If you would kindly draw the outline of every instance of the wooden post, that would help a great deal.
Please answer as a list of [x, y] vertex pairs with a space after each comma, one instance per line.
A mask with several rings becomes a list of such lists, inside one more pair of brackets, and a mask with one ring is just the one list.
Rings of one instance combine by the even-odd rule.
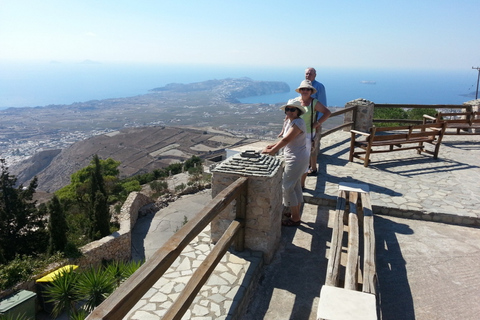
[[244, 251], [245, 243], [245, 233], [246, 217], [247, 195], [247, 188], [248, 184], [244, 184], [241, 192], [238, 196], [236, 200], [236, 220], [240, 223], [241, 227], [236, 236], [235, 241], [235, 251]]

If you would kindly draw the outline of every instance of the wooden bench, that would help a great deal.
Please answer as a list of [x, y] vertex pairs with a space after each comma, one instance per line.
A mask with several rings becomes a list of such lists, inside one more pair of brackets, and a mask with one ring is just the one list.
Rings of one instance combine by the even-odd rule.
[[[350, 148], [349, 161], [352, 162], [354, 158], [358, 158], [364, 161], [364, 166], [367, 167], [370, 161], [370, 154], [375, 153], [399, 151], [413, 149], [417, 150], [418, 155], [423, 152], [433, 155], [433, 159], [437, 159], [440, 146], [445, 131], [446, 125], [443, 121], [442, 123], [433, 123], [416, 125], [389, 127], [371, 127], [368, 133], [355, 130], [351, 130], [351, 143]], [[426, 143], [433, 145], [433, 151], [427, 150], [424, 145]], [[365, 140], [356, 140], [357, 135], [363, 136]], [[359, 148], [363, 151], [356, 151], [356, 148]]]
[[[440, 112], [434, 117], [427, 115], [423, 115], [423, 120], [424, 124], [431, 123], [438, 123], [445, 122], [446, 126], [445, 135], [476, 135], [480, 134], [480, 112], [450, 112], [446, 113]], [[449, 129], [455, 129], [453, 130], [447, 130]]]
[[376, 285], [377, 281], [375, 255], [375, 238], [373, 218], [369, 194], [368, 185], [362, 184], [353, 184], [341, 183], [339, 187], [339, 194], [337, 198], [337, 204], [333, 220], [331, 243], [328, 255], [328, 261], [325, 284], [321, 290], [316, 319], [377, 319]]

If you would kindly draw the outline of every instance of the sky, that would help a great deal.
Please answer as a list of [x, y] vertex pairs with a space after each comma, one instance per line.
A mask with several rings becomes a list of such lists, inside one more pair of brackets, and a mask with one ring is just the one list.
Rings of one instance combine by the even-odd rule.
[[78, 62], [89, 60], [99, 62], [224, 65], [235, 66], [277, 66], [290, 67], [310, 65], [317, 67], [432, 69], [469, 69], [480, 66], [480, 4], [478, 0], [407, 0], [323, 1], [313, 0], [305, 2], [281, 0], [187, 0], [128, 0], [0, 0], [0, 61], [33, 61]]

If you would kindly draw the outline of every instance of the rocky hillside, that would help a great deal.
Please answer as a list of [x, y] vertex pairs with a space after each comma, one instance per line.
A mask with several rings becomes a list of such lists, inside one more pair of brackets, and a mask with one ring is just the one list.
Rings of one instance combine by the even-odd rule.
[[19, 177], [19, 183], [25, 183], [36, 174], [39, 180], [38, 190], [53, 192], [70, 183], [71, 174], [88, 165], [94, 154], [98, 154], [101, 159], [111, 158], [122, 163], [119, 168], [122, 177], [132, 176], [136, 174], [150, 172], [157, 168], [165, 167], [174, 162], [179, 162], [187, 159], [194, 155], [206, 158], [212, 157], [216, 154], [223, 154], [224, 148], [252, 142], [252, 140], [211, 131], [159, 126], [155, 127], [131, 128], [96, 136], [80, 141], [61, 151], [57, 150], [39, 153], [34, 157], [10, 168], [11, 172]]

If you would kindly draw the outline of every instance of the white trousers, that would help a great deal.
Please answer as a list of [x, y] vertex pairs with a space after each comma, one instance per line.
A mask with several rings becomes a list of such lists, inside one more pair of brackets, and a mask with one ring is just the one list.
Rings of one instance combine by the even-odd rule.
[[289, 207], [295, 206], [299, 204], [303, 203], [303, 193], [301, 185], [301, 178], [308, 168], [309, 158], [307, 158], [300, 161], [287, 161], [285, 165], [283, 176], [282, 186], [283, 194], [283, 202], [284, 206]]

